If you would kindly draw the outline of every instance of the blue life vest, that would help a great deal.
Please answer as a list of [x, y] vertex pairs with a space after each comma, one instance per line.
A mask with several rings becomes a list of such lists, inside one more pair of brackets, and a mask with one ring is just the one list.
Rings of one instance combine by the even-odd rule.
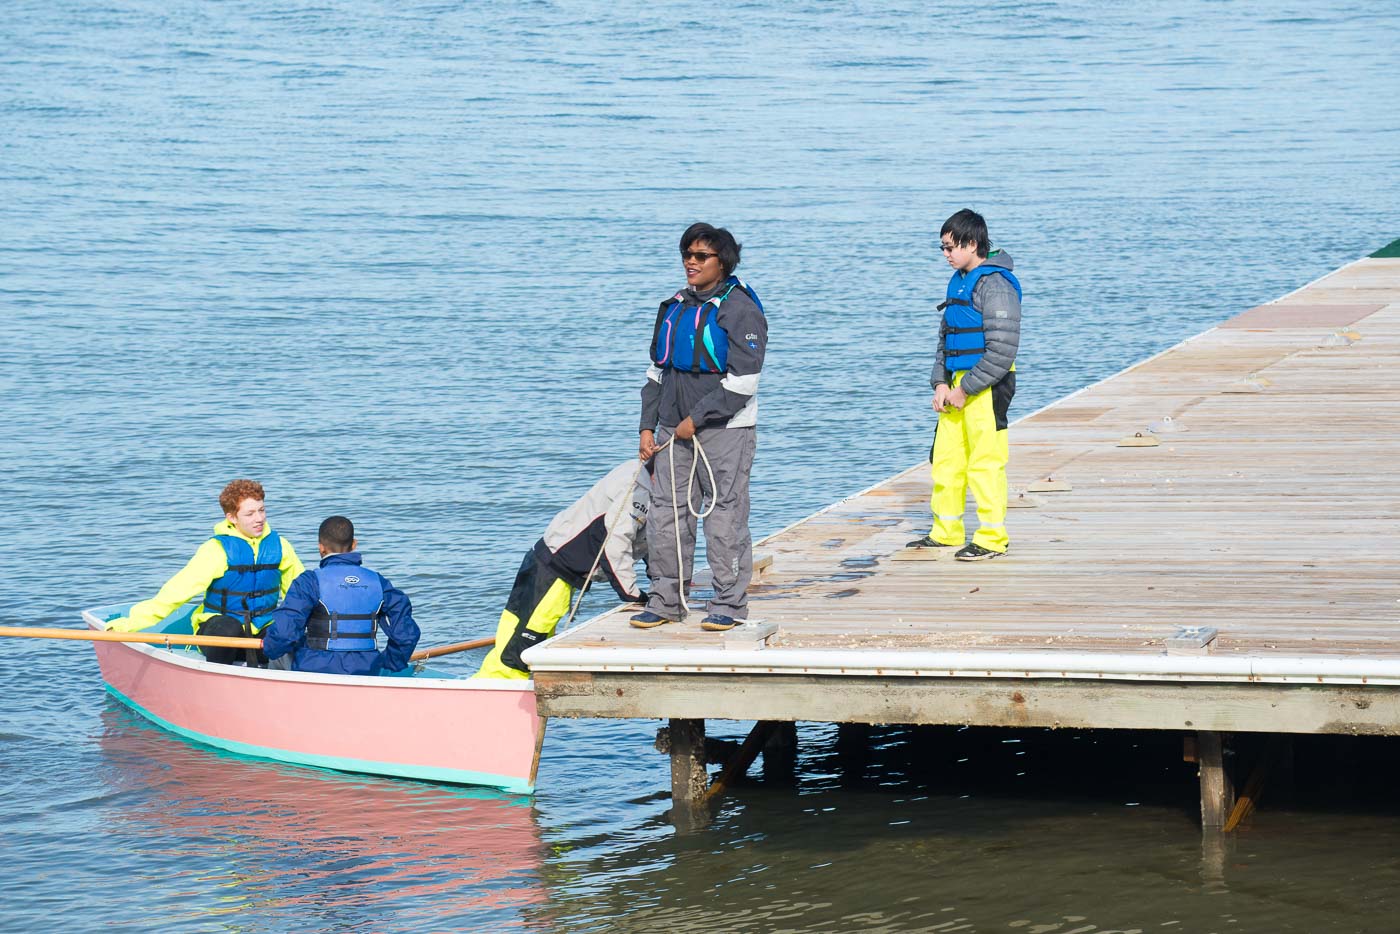
[[280, 563], [282, 559], [281, 536], [269, 529], [259, 544], [256, 557], [249, 542], [235, 535], [215, 535], [225, 551], [228, 567], [225, 573], [209, 585], [203, 600], [203, 609], [216, 614], [223, 614], [242, 621], [246, 630], [252, 633], [258, 633], [271, 622], [273, 613], [279, 602], [281, 587]]
[[979, 362], [986, 349], [983, 316], [972, 304], [973, 292], [979, 280], [985, 275], [1002, 274], [1011, 282], [1019, 298], [1021, 294], [1021, 287], [1015, 276], [1005, 267], [984, 263], [966, 273], [954, 272], [948, 284], [945, 301], [936, 307], [943, 312], [944, 334], [944, 367], [951, 372], [970, 370]]
[[310, 612], [306, 627], [306, 643], [308, 648], [321, 651], [369, 652], [376, 651], [376, 623], [382, 614], [383, 590], [381, 579], [377, 573], [357, 565], [345, 563], [332, 563], [315, 569], [320, 591], [320, 604]]
[[727, 286], [693, 309], [686, 309], [684, 292], [677, 292], [658, 320], [652, 358], [658, 367], [705, 373], [725, 373], [727, 364], [728, 332], [717, 324], [717, 315], [720, 305], [736, 287], [748, 294], [762, 314], [762, 306], [755, 292], [735, 275], [727, 278]]

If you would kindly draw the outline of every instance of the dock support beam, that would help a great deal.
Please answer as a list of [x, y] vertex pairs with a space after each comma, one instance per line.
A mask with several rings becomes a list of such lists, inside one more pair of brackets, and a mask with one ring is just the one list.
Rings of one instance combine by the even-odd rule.
[[763, 759], [763, 773], [765, 781], [780, 782], [795, 782], [797, 753], [797, 738], [796, 723], [791, 721], [780, 721], [772, 724], [772, 728], [762, 749]]
[[765, 743], [770, 742], [776, 731], [783, 724], [773, 721], [758, 721], [735, 753], [725, 764], [718, 777], [709, 787], [705, 795], [705, 803], [708, 805], [717, 800], [734, 780], [745, 773], [756, 757], [762, 752], [767, 755]]
[[858, 783], [862, 781], [869, 766], [871, 725], [863, 722], [842, 722], [837, 724], [835, 752], [843, 783]]
[[1209, 831], [1218, 831], [1223, 828], [1234, 806], [1235, 800], [1235, 789], [1225, 761], [1224, 733], [1201, 731], [1197, 733], [1197, 749], [1199, 772], [1202, 828]]
[[708, 782], [705, 752], [705, 721], [701, 719], [669, 719], [669, 750], [671, 761], [673, 819], [682, 824], [693, 824], [704, 820], [707, 810], [705, 799]]

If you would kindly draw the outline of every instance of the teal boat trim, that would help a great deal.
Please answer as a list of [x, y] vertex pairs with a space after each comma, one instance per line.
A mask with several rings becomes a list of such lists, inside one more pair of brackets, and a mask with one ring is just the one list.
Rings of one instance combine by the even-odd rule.
[[244, 756], [346, 772], [384, 775], [430, 781], [495, 787], [509, 792], [533, 794], [534, 784], [522, 779], [486, 773], [434, 767], [404, 765], [323, 755], [297, 753], [217, 738], [181, 727], [149, 711], [108, 684], [105, 689], [120, 702], [162, 728], [187, 739]]

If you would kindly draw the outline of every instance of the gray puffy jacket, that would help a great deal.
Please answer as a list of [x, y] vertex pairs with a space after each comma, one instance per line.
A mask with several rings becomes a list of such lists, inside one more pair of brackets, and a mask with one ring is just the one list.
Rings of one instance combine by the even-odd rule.
[[[966, 395], [971, 396], [994, 385], [1006, 376], [1014, 362], [1020, 340], [1021, 301], [1014, 287], [1006, 277], [999, 275], [986, 275], [977, 282], [972, 295], [973, 308], [982, 314], [986, 349], [978, 363], [964, 376], [960, 385]], [[945, 367], [945, 324], [940, 321], [940, 331], [930, 384], [935, 388], [941, 383], [951, 385], [953, 376]], [[998, 266], [1009, 270], [1013, 268], [1012, 256], [998, 249], [990, 253], [982, 265]]]

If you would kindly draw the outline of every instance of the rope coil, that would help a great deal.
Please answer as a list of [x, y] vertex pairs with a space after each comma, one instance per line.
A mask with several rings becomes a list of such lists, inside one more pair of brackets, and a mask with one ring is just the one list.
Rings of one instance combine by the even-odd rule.
[[[685, 588], [686, 577], [684, 563], [684, 556], [680, 533], [679, 507], [676, 495], [677, 490], [674, 466], [674, 448], [668, 457], [670, 474], [673, 512], [673, 526], [676, 548], [679, 597], [680, 620], [684, 620], [689, 614], [689, 610]], [[692, 459], [688, 480], [686, 501], [689, 514], [698, 520], [702, 520], [712, 512], [716, 504], [716, 499], [712, 496], [708, 509], [697, 512], [692, 504], [694, 485], [699, 463], [703, 460], [710, 482], [710, 489], [715, 491], [715, 481], [711, 465], [697, 437], [693, 436], [691, 440], [695, 448], [697, 456]], [[674, 434], [665, 445], [670, 447], [675, 440]]]

